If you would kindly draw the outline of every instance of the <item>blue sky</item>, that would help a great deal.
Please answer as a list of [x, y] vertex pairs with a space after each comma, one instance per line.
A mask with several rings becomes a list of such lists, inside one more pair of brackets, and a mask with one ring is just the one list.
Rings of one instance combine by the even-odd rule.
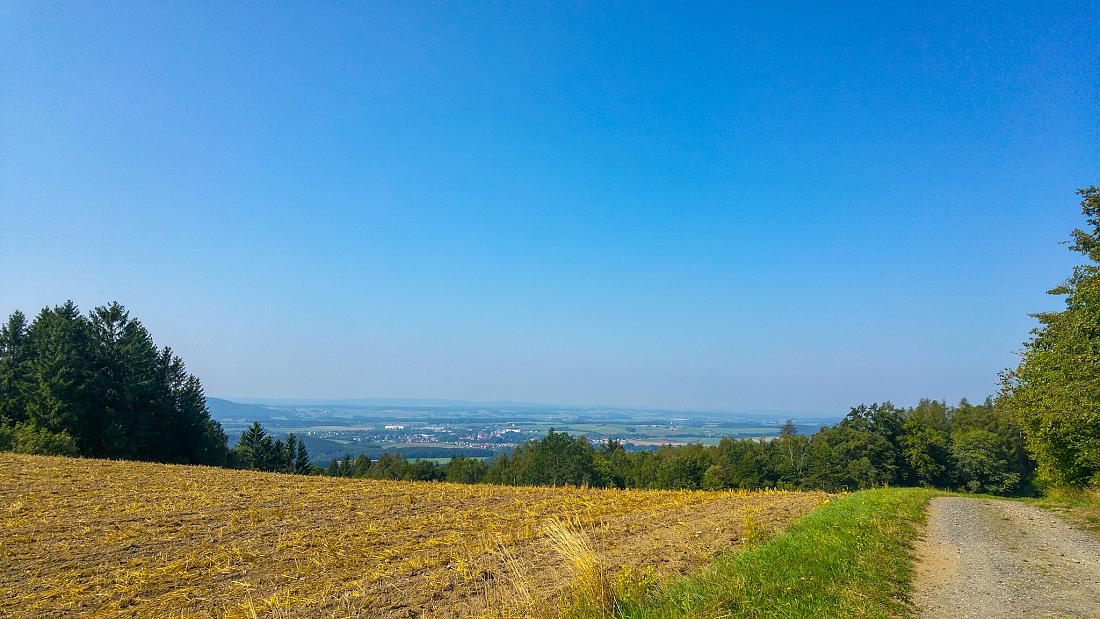
[[268, 397], [427, 397], [698, 408], [839, 411], [860, 401], [979, 398], [991, 392], [1034, 322], [1026, 314], [1058, 305], [1043, 293], [1067, 275], [1075, 257], [1058, 244], [1080, 220], [1074, 188], [1100, 182], [1100, 11], [1091, 3], [896, 3], [673, 6], [434, 3], [13, 3], [0, 5], [0, 312], [31, 311], [72, 298], [85, 309], [117, 298], [182, 355], [212, 395]]

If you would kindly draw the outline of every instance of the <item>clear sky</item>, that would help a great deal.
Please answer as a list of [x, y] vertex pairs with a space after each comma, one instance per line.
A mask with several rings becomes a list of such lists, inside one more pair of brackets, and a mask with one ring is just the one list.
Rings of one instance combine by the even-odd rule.
[[700, 408], [841, 411], [860, 401], [979, 398], [991, 392], [1033, 323], [1027, 313], [1058, 306], [1042, 293], [1066, 277], [1075, 257], [1058, 244], [1080, 220], [1074, 188], [1100, 181], [1100, 4], [894, 3], [681, 6], [433, 3], [4, 2], [0, 9], [0, 312], [30, 312], [71, 298], [85, 309], [115, 299], [125, 304], [203, 380], [209, 395], [240, 397], [431, 397]]

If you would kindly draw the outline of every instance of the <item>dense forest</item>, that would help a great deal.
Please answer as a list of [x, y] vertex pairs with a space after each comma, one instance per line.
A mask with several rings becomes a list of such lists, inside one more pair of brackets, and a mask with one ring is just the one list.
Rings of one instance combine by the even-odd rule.
[[47, 453], [107, 458], [224, 465], [227, 458], [226, 438], [219, 424], [210, 419], [200, 381], [186, 371], [182, 360], [168, 348], [157, 348], [148, 330], [118, 303], [97, 307], [85, 317], [72, 302], [42, 310], [29, 325], [25, 315], [17, 310], [0, 329], [0, 448], [29, 453]]
[[595, 445], [582, 437], [552, 431], [543, 439], [530, 441], [488, 463], [468, 458], [454, 458], [445, 466], [426, 461], [411, 462], [388, 453], [373, 462], [365, 456], [332, 462], [327, 471], [329, 475], [414, 480], [435, 480], [513, 485], [581, 485], [624, 488], [675, 489], [775, 488], [840, 490], [892, 485], [921, 485], [1000, 494], [1032, 493], [1033, 464], [1027, 454], [1018, 428], [991, 399], [976, 406], [963, 400], [956, 407], [926, 399], [913, 408], [898, 408], [889, 403], [857, 406], [838, 424], [825, 427], [811, 436], [801, 435], [789, 421], [775, 440], [725, 439], [715, 446], [692, 445], [631, 452], [614, 440]]

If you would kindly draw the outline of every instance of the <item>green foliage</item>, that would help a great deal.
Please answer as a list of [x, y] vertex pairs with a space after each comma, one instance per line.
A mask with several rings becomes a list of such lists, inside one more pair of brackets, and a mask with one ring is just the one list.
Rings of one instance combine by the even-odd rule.
[[42, 310], [31, 323], [17, 310], [0, 329], [0, 425], [8, 436], [23, 436], [27, 449], [112, 458], [221, 465], [225, 463], [227, 451], [223, 428], [210, 418], [200, 381], [185, 371], [184, 363], [167, 348], [158, 349], [148, 331], [118, 303], [97, 307], [85, 317], [72, 302]]
[[647, 565], [643, 568], [622, 565], [618, 571], [614, 585], [614, 596], [620, 606], [626, 606], [643, 604], [652, 598], [659, 590], [659, 582], [653, 565]]
[[1004, 451], [1000, 437], [991, 431], [977, 429], [960, 432], [954, 438], [950, 451], [958, 484], [964, 490], [975, 493], [1009, 494], [1014, 490], [1019, 482], [1019, 474], [1010, 470], [1007, 460], [1003, 456]]
[[[255, 421], [242, 434], [232, 453], [233, 466], [246, 469], [297, 474], [312, 474], [314, 470], [304, 443], [293, 433], [288, 434], [285, 440], [277, 440], [267, 434], [260, 423]], [[338, 464], [335, 460], [329, 467], [329, 474], [335, 475], [340, 474]]]
[[25, 422], [10, 426], [0, 427], [0, 449], [26, 454], [70, 456], [80, 455], [75, 441], [66, 431], [54, 432], [40, 428], [29, 422]]
[[445, 480], [462, 483], [476, 483], [484, 477], [486, 466], [475, 459], [456, 457], [446, 466], [439, 466], [429, 460], [410, 461], [398, 453], [384, 452], [374, 461], [362, 453], [353, 460], [348, 455], [342, 460], [335, 460], [329, 464], [326, 473], [331, 476], [350, 477], [364, 477], [374, 479], [415, 481], [441, 481]]
[[1040, 323], [1024, 346], [1019, 367], [1003, 375], [1007, 400], [1024, 432], [1028, 447], [1038, 464], [1040, 477], [1046, 484], [1081, 486], [1100, 483], [1100, 187], [1077, 190], [1088, 227], [1072, 231], [1074, 243], [1069, 248], [1087, 257], [1087, 264], [1076, 267], [1068, 280], [1049, 292], [1054, 295], [1065, 296], [1065, 310], [1034, 315]]
[[947, 432], [927, 427], [910, 427], [902, 440], [903, 450], [903, 456], [912, 473], [915, 480], [919, 485], [932, 487], [941, 486], [945, 483], [949, 464], [949, 436]]
[[267, 448], [265, 442], [266, 434], [259, 422], [254, 422], [251, 426], [243, 432], [237, 445], [234, 449], [236, 465], [241, 468], [252, 469], [265, 469], [268, 463]]
[[552, 428], [543, 440], [530, 442], [517, 448], [512, 456], [513, 467], [519, 470], [518, 479], [520, 484], [558, 486], [567, 484], [576, 486], [597, 484], [594, 463], [594, 448], [584, 437], [576, 438], [566, 433], [555, 432]]
[[485, 463], [478, 459], [462, 457], [454, 457], [445, 468], [445, 479], [450, 482], [465, 483], [475, 483], [482, 479], [487, 473], [488, 467]]
[[[1029, 494], [1033, 465], [1022, 448], [1022, 436], [1007, 414], [992, 398], [976, 406], [964, 400], [954, 407], [927, 399], [909, 410], [888, 403], [856, 406], [839, 424], [824, 427], [812, 436], [799, 435], [792, 423], [786, 424], [777, 439], [770, 441], [726, 438], [715, 447], [698, 444], [629, 453], [615, 440], [595, 446], [585, 439], [554, 431], [517, 447], [512, 454], [502, 454], [489, 463], [458, 456], [442, 467], [429, 461], [411, 462], [397, 454], [384, 453], [375, 463], [365, 456], [329, 463], [328, 475], [403, 480], [445, 480], [455, 482], [512, 485], [587, 485], [601, 487], [657, 489], [686, 489], [769, 488], [847, 490], [885, 486], [917, 485], [1001, 494]], [[256, 425], [243, 435], [238, 458], [247, 462], [251, 443], [260, 442]]]
[[[950, 421], [948, 417], [948, 407], [942, 403], [926, 399], [921, 401], [913, 410], [903, 424], [903, 433], [900, 443], [904, 461], [911, 471], [914, 482], [922, 486], [943, 487], [948, 483], [950, 433]], [[965, 399], [959, 406], [967, 404]]]
[[723, 489], [725, 484], [723, 468], [718, 464], [714, 464], [707, 468], [703, 475], [702, 482], [702, 489], [707, 490], [716, 490]]
[[84, 420], [92, 414], [92, 347], [87, 320], [80, 315], [72, 301], [51, 309], [43, 309], [28, 329], [30, 349], [28, 390], [24, 395], [26, 419], [37, 426], [53, 432], [68, 431], [76, 434], [80, 444], [85, 442], [80, 433], [87, 425]]
[[10, 317], [7, 323], [0, 326], [0, 426], [19, 424], [26, 420], [27, 412], [26, 402], [31, 386], [31, 352], [26, 318], [22, 312], [16, 311]]
[[626, 600], [618, 612], [620, 617], [636, 619], [691, 617], [887, 617], [905, 615], [904, 599], [912, 571], [909, 546], [916, 534], [932, 492], [918, 489], [865, 490], [825, 505], [792, 525], [785, 534], [736, 554], [719, 557], [701, 574], [675, 583], [663, 590]]
[[[308, 474], [312, 472], [313, 468], [306, 448], [304, 442], [298, 440], [296, 449], [288, 450], [287, 454], [288, 458], [288, 468], [293, 472], [297, 474]], [[288, 436], [288, 444], [291, 438], [296, 438], [293, 433]]]

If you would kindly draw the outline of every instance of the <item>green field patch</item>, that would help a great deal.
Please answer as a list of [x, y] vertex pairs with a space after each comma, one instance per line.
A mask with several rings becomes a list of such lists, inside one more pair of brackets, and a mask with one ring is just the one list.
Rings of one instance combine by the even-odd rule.
[[897, 617], [909, 612], [908, 596], [913, 567], [911, 545], [924, 521], [926, 505], [936, 492], [923, 489], [877, 489], [857, 492], [824, 505], [790, 527], [785, 534], [736, 554], [720, 556], [698, 575], [675, 582], [642, 600], [623, 602], [614, 615], [628, 619], [748, 617]]

